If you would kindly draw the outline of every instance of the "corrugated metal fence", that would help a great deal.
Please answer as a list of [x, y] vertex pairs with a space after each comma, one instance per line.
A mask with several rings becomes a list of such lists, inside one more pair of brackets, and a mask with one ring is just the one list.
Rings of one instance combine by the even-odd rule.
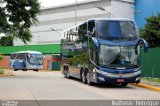
[[149, 48], [148, 52], [146, 53], [143, 52], [143, 50], [141, 50], [141, 60], [142, 72], [142, 76], [147, 77], [153, 77], [160, 78], [160, 48]]

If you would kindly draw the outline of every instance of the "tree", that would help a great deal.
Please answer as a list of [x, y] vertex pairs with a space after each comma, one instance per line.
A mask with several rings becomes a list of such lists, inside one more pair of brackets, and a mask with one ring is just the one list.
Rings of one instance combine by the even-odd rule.
[[148, 43], [150, 48], [151, 47], [160, 47], [160, 14], [159, 12], [157, 16], [153, 16], [153, 15], [146, 19], [146, 24], [143, 29], [140, 30], [140, 36], [146, 40]]
[[0, 45], [3, 46], [12, 46], [13, 37], [11, 36], [5, 36], [1, 37], [0, 41]]
[[40, 8], [40, 4], [39, 4], [38, 0], [0, 0], [0, 33], [4, 33], [13, 37], [13, 38], [17, 38], [21, 39], [24, 43], [26, 43], [31, 40], [32, 35], [29, 28], [38, 21], [36, 17], [36, 16], [39, 12]]

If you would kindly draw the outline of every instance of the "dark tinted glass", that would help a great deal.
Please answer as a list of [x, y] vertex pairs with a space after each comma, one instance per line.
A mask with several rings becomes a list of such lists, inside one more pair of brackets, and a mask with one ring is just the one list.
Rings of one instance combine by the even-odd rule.
[[15, 59], [17, 54], [11, 54], [10, 58], [13, 59]]
[[103, 20], [99, 20], [101, 21], [97, 21], [97, 34], [99, 38], [104, 39], [108, 39], [112, 40], [116, 39], [117, 41], [117, 39], [128, 40], [134, 40], [138, 38], [138, 36], [134, 23], [131, 21], [113, 21]]
[[16, 58], [17, 59], [26, 59], [26, 55], [28, 54], [25, 53], [21, 53], [17, 55]]

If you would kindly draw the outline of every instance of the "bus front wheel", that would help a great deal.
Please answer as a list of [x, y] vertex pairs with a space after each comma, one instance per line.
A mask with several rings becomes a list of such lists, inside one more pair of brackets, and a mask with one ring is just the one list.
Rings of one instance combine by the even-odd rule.
[[27, 71], [27, 69], [23, 69], [23, 71]]
[[38, 72], [40, 70], [34, 70], [34, 71]]
[[88, 85], [92, 85], [92, 82], [90, 80], [90, 76], [91, 76], [88, 70], [86, 77], [87, 83]]

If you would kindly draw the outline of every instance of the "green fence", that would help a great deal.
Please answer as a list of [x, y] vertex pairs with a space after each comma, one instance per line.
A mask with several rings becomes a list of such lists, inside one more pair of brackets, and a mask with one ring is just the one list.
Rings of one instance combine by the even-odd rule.
[[142, 68], [141, 66], [142, 70], [142, 76], [145, 77], [153, 77], [160, 78], [160, 48], [149, 48], [148, 52], [146, 53], [145, 54], [142, 49], [141, 52], [142, 50], [141, 55], [141, 64]]
[[52, 65], [52, 70], [55, 70], [60, 71], [60, 67], [61, 63], [59, 62], [53, 62]]

